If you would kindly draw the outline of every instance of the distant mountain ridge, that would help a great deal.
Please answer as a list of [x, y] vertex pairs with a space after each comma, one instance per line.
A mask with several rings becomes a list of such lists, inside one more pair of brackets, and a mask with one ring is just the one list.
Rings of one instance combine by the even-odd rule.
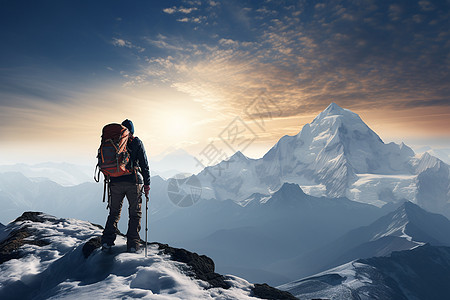
[[[18, 215], [25, 211], [36, 210], [45, 210], [49, 213], [62, 216], [87, 220], [95, 223], [104, 224], [108, 213], [106, 209], [107, 204], [102, 201], [103, 197], [103, 183], [87, 182], [73, 186], [63, 186], [48, 179], [34, 180], [27, 177], [19, 172], [6, 172], [0, 174], [0, 221], [6, 224]], [[165, 217], [177, 208], [170, 201], [167, 194], [167, 181], [158, 176], [151, 176], [152, 181], [151, 198], [149, 214], [152, 220]], [[119, 224], [121, 230], [126, 231], [127, 226], [128, 210], [124, 209]]]
[[8, 165], [0, 165], [0, 173], [13, 172], [20, 172], [25, 176], [35, 181], [39, 181], [48, 179], [64, 186], [72, 186], [93, 181], [93, 174], [95, 166], [90, 167], [66, 163], [44, 162], [46, 163], [32, 164], [33, 165], [20, 163]]
[[[286, 269], [286, 275], [299, 278], [331, 268], [357, 259], [389, 255], [395, 251], [410, 250], [428, 243], [434, 246], [450, 246], [450, 220], [441, 215], [428, 212], [416, 205], [410, 202], [406, 202], [394, 211], [387, 214], [367, 226], [360, 227], [352, 230], [330, 243], [312, 251], [308, 254], [289, 260], [277, 266], [273, 266], [274, 270], [282, 269]], [[293, 268], [289, 269], [290, 265], [298, 265], [298, 269]]]
[[202, 170], [201, 165], [197, 162], [195, 158], [183, 149], [169, 149], [161, 154], [155, 157], [150, 158], [149, 163], [151, 170], [153, 176], [157, 174], [165, 178], [169, 178], [181, 173], [182, 174], [188, 173], [191, 174], [196, 174]]
[[420, 300], [437, 299], [446, 299], [450, 293], [450, 286], [448, 282], [450, 275], [450, 247], [436, 246], [426, 245], [410, 250], [395, 252], [387, 257], [377, 257], [358, 260], [301, 280], [282, 285], [277, 288], [288, 291], [300, 299], [347, 299], [351, 300], [370, 299], [392, 299], [399, 300], [416, 299]]
[[426, 152], [433, 156], [438, 158], [447, 164], [450, 164], [450, 149], [446, 148], [440, 148], [436, 149], [432, 148], [429, 146], [424, 146], [414, 150], [418, 153], [421, 153]]
[[29, 178], [18, 172], [8, 172], [4, 173], [0, 173], [0, 220], [5, 223], [9, 222], [16, 216], [28, 210], [42, 210], [46, 209], [52, 213], [59, 213], [64, 216], [78, 217], [96, 222], [105, 214], [105, 206], [102, 200], [102, 189], [100, 184], [90, 183], [85, 183], [74, 186], [63, 186], [48, 179], [43, 179], [36, 181]]
[[284, 182], [298, 183], [306, 193], [317, 196], [340, 197], [347, 197], [352, 200], [381, 206], [386, 203], [407, 200], [417, 203], [429, 210], [437, 212], [446, 209], [450, 215], [450, 174], [448, 165], [427, 153], [417, 157], [412, 149], [404, 144], [384, 143], [379, 136], [366, 125], [357, 114], [332, 103], [309, 124], [305, 125], [297, 135], [282, 137], [261, 159], [251, 159], [239, 152], [215, 166], [208, 167], [198, 174], [204, 188], [202, 197], [222, 200], [231, 199], [245, 206], [252, 194], [269, 195], [280, 188]]
[[150, 236], [154, 239], [169, 243], [175, 246], [184, 246], [197, 251], [201, 251], [212, 257], [216, 262], [218, 270], [225, 273], [231, 272], [254, 281], [264, 281], [273, 284], [279, 284], [298, 277], [285, 277], [290, 271], [303, 267], [292, 264], [287, 268], [275, 270], [272, 266], [276, 262], [308, 252], [332, 242], [336, 238], [355, 228], [369, 224], [390, 211], [366, 204], [356, 202], [343, 198], [316, 197], [305, 194], [297, 184], [285, 183], [282, 187], [267, 199], [259, 198], [257, 194], [247, 205], [242, 206], [231, 200], [203, 200], [191, 207], [176, 210], [166, 217], [158, 220], [150, 220]]

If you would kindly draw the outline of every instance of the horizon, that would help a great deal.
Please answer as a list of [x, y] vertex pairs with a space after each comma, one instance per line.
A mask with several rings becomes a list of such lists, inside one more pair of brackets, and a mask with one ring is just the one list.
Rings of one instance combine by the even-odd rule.
[[[183, 149], [196, 158], [212, 143], [228, 156], [239, 150], [252, 159], [262, 157], [283, 135], [294, 135], [332, 102], [355, 113], [386, 142], [405, 143], [416, 152], [427, 146], [436, 149], [450, 149], [449, 52], [450, 4], [439, 1], [398, 2], [372, 1], [360, 4], [351, 2], [245, 1], [138, 1], [111, 4], [105, 1], [71, 3], [56, 1], [41, 2], [8, 0], [2, 3], [0, 36], [2, 40], [0, 74], [0, 135], [2, 142], [0, 164], [60, 162], [88, 165], [94, 164], [102, 127], [111, 122], [119, 123], [127, 118], [133, 121], [137, 136], [143, 140], [149, 159], [156, 158], [169, 149]], [[241, 137], [249, 141], [232, 150], [222, 141], [227, 129], [247, 129]]]
[[[232, 152], [228, 149], [228, 156], [224, 157], [225, 160], [233, 155], [237, 152], [242, 152], [247, 158], [257, 159], [261, 158], [276, 145], [276, 144], [284, 135], [294, 136], [300, 133], [304, 126], [311, 123], [318, 114], [308, 122], [302, 125], [300, 129], [292, 134], [283, 134], [272, 144], [267, 144], [263, 147], [259, 147], [259, 149], [251, 149], [239, 150]], [[0, 160], [0, 165], [4, 165], [7, 166], [24, 164], [25, 165], [34, 166], [47, 164], [67, 164], [85, 167], [89, 167], [93, 164], [96, 165], [96, 158], [91, 159], [91, 163], [90, 163], [84, 159], [75, 161], [65, 160], [61, 160], [23, 161], [5, 162]], [[198, 153], [193, 153], [182, 147], [175, 147], [171, 145], [159, 153], [148, 156], [149, 161], [155, 162], [159, 162], [167, 157], [181, 152], [194, 158], [197, 158]], [[428, 144], [415, 144], [411, 145], [400, 139], [387, 141], [381, 136], [383, 143], [387, 144], [392, 142], [399, 145], [403, 143], [414, 151], [416, 155], [420, 155], [430, 150], [445, 150], [450, 153], [450, 144], [446, 147], [433, 147]], [[259, 129], [254, 124], [246, 123], [250, 128], [253, 128], [253, 133]], [[377, 131], [375, 130], [361, 118], [364, 123], [377, 134], [379, 135]], [[331, 105], [337, 103], [331, 102], [328, 106], [324, 108], [321, 112], [327, 109]], [[352, 111], [344, 107], [337, 106], [343, 109]], [[211, 164], [216, 164], [220, 161], [215, 161]], [[248, 148], [252, 148], [251, 143]], [[449, 162], [444, 160], [447, 164]]]

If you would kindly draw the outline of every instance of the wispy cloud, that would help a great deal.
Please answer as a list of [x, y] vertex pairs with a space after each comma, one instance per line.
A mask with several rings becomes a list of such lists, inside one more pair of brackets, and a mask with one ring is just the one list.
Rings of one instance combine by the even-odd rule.
[[[429, 124], [421, 130], [425, 136], [433, 134], [448, 135], [448, 117], [450, 113], [450, 14], [448, 1], [430, 0], [403, 1], [375, 0], [354, 1], [350, 0], [327, 1], [267, 0], [262, 1], [240, 0], [221, 1], [205, 0], [182, 0], [168, 4], [148, 0], [135, 8], [132, 19], [128, 13], [121, 14], [116, 5], [99, 6], [106, 17], [98, 19], [98, 13], [81, 14], [85, 9], [82, 4], [70, 4], [71, 13], [67, 15], [67, 22], [60, 22], [46, 6], [38, 5], [27, 14], [18, 8], [5, 21], [2, 49], [4, 63], [0, 71], [0, 136], [9, 143], [14, 152], [21, 140], [41, 141], [43, 131], [49, 138], [42, 146], [42, 154], [49, 149], [48, 143], [66, 144], [78, 151], [79, 140], [92, 139], [87, 150], [89, 158], [98, 145], [98, 129], [107, 122], [130, 118], [142, 124], [140, 136], [161, 148], [173, 143], [174, 138], [165, 137], [158, 129], [175, 108], [185, 113], [191, 107], [191, 119], [199, 122], [199, 133], [188, 137], [189, 142], [201, 142], [218, 135], [217, 129], [237, 115], [245, 118], [244, 110], [262, 93], [276, 105], [270, 107], [279, 125], [260, 136], [273, 142], [283, 134], [294, 132], [332, 101], [356, 111], [378, 113], [376, 122], [403, 122], [402, 130], [412, 131], [410, 124]], [[47, 34], [50, 27], [56, 30], [54, 35]], [[42, 22], [35, 22], [34, 16], [41, 16]], [[36, 149], [28, 146], [29, 152], [32, 156]], [[131, 109], [123, 112], [123, 102]], [[407, 121], [396, 120], [406, 114]], [[11, 23], [10, 18], [25, 21]]]
[[171, 50], [182, 51], [184, 48], [182, 44], [181, 45], [179, 40], [168, 39], [166, 36], [160, 34], [154, 39], [149, 38], [147, 37], [143, 39], [148, 42], [151, 45], [161, 49]]
[[174, 14], [176, 13], [189, 14], [194, 11], [198, 10], [198, 8], [196, 7], [184, 8], [186, 7], [178, 7], [174, 6], [170, 8], [167, 8], [163, 9], [163, 12], [167, 14]]
[[205, 16], [201, 16], [197, 17], [193, 17], [189, 18], [190, 17], [185, 17], [177, 19], [178, 22], [182, 22], [187, 23], [187, 22], [200, 24], [201, 23], [207, 19]]
[[[170, 50], [169, 54], [147, 58], [140, 78], [146, 80], [158, 80], [192, 96], [204, 105], [227, 111], [239, 110], [262, 90], [282, 107], [284, 117], [321, 109], [333, 100], [351, 108], [362, 106], [371, 107], [382, 105], [398, 108], [413, 105], [447, 105], [444, 100], [450, 92], [448, 84], [449, 65], [448, 18], [448, 11], [440, 10], [428, 1], [420, 1], [413, 10], [403, 4], [380, 4], [376, 1], [368, 1], [364, 3], [328, 4], [318, 3], [311, 5], [306, 3], [287, 6], [285, 11], [272, 9], [270, 1], [260, 7], [244, 10], [228, 9], [228, 18], [247, 27], [240, 27], [242, 32], [230, 32], [226, 35], [216, 35], [208, 41], [189, 40], [181, 37], [157, 37], [150, 40], [154, 46]], [[197, 22], [191, 16], [176, 19], [180, 22]], [[220, 10], [209, 10], [218, 19], [223, 18]], [[206, 15], [207, 11], [198, 8], [197, 13]]]
[[137, 46], [126, 40], [125, 40], [118, 38], [113, 38], [112, 43], [114, 46], [119, 47], [124, 47], [132, 49], [136, 49], [138, 52], [142, 52], [145, 51], [145, 48], [138, 46]]
[[176, 8], [176, 7], [174, 8], [167, 8], [163, 9], [163, 12], [169, 14], [173, 14], [177, 11]]

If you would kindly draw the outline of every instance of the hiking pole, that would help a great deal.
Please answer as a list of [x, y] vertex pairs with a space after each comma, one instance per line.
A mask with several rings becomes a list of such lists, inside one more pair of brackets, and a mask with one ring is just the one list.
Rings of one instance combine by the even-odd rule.
[[148, 228], [148, 223], [147, 219], [148, 213], [148, 209], [149, 195], [147, 194], [145, 195], [146, 199], [146, 214], [145, 221], [146, 219], [145, 236], [145, 257], [147, 257], [147, 244]]

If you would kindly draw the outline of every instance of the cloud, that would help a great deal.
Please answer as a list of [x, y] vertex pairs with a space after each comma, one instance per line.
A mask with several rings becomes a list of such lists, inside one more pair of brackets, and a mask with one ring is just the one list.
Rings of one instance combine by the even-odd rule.
[[177, 11], [176, 8], [166, 8], [162, 10], [164, 11], [162, 12], [169, 14], [173, 14]]
[[418, 3], [423, 11], [431, 11], [435, 9], [435, 7], [432, 3], [428, 1], [422, 0], [423, 1], [419, 1]]
[[390, 17], [392, 21], [396, 21], [400, 19], [403, 11], [400, 5], [394, 4], [393, 4], [389, 6], [389, 17]]
[[207, 18], [204, 16], [200, 16], [198, 17], [194, 17], [188, 18], [190, 17], [185, 17], [177, 19], [178, 23], [179, 22], [187, 23], [187, 22], [200, 24], [200, 23], [204, 22]]
[[121, 39], [113, 38], [113, 45], [121, 47], [126, 47], [128, 44], [130, 49], [131, 47], [131, 43], [130, 43], [126, 41]]
[[149, 38], [147, 37], [143, 39], [148, 42], [151, 45], [161, 49], [172, 50], [182, 51], [184, 47], [182, 47], [184, 46], [178, 42], [180, 41], [168, 39], [166, 36], [160, 34], [154, 39]]
[[238, 46], [239, 44], [240, 43], [231, 39], [227, 39], [223, 38], [219, 40], [219, 44], [221, 45], [234, 46]]
[[[216, 17], [215, 13], [212, 11], [217, 9], [221, 6], [220, 2], [211, 0], [207, 1], [188, 1], [184, 0], [183, 3], [190, 7], [180, 6], [173, 6], [169, 8], [164, 8], [163, 12], [170, 15], [177, 15], [176, 21], [182, 23], [207, 24], [207, 19]], [[196, 26], [195, 29], [199, 29]]]
[[198, 10], [198, 8], [196, 7], [184, 8], [186, 7], [178, 7], [174, 6], [170, 8], [167, 8], [163, 9], [163, 12], [169, 14], [181, 13], [184, 14], [189, 14], [194, 11]]
[[326, 4], [325, 6], [325, 3], [318, 3], [315, 5], [315, 9], [318, 9], [325, 8]]
[[[443, 106], [450, 91], [448, 84], [449, 65], [448, 21], [444, 18], [449, 12], [433, 10], [424, 11], [422, 7], [430, 7], [424, 2], [411, 10], [401, 4], [380, 5], [376, 0], [363, 3], [354, 2], [334, 5], [314, 5], [300, 4], [285, 11], [272, 9], [269, 2], [267, 7], [245, 11], [245, 19], [249, 26], [239, 26], [239, 32], [227, 31], [214, 35], [213, 41], [188, 40], [182, 37], [159, 37], [151, 39], [152, 45], [171, 51], [163, 55], [149, 58], [140, 79], [153, 81], [158, 80], [190, 95], [207, 107], [230, 113], [237, 113], [262, 92], [283, 108], [280, 116], [286, 117], [320, 110], [330, 102], [335, 101], [350, 108], [366, 107], [371, 108], [382, 105], [396, 109], [417, 106]], [[263, 14], [270, 16], [268, 20], [255, 21], [254, 17]], [[196, 22], [190, 17], [178, 18], [178, 22]], [[224, 25], [228, 21], [217, 11], [217, 17]], [[428, 20], [436, 20], [435, 24], [428, 24]], [[233, 19], [235, 9], [230, 9]]]
[[177, 10], [181, 13], [188, 14], [192, 12], [193, 11], [197, 10], [197, 8], [193, 7], [189, 8], [180, 8]]
[[118, 38], [113, 38], [112, 43], [114, 46], [119, 47], [124, 47], [132, 49], [136, 49], [139, 52], [141, 52], [145, 51], [145, 48], [138, 46], [135, 45], [128, 41]]
[[209, 3], [210, 6], [214, 7], [215, 6], [219, 6], [220, 4], [220, 2], [216, 1], [210, 0]]

